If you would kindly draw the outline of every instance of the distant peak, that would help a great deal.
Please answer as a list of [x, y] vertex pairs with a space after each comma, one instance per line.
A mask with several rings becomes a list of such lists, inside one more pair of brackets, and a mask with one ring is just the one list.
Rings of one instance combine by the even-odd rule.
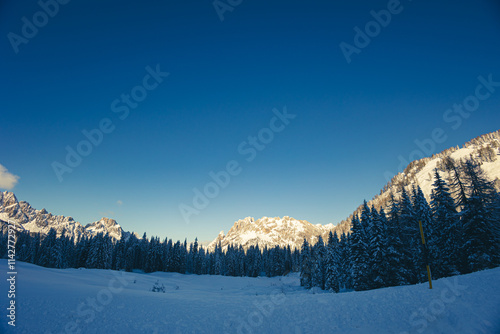
[[110, 218], [104, 217], [102, 217], [100, 221], [105, 223], [107, 225], [113, 225], [117, 224], [116, 220]]

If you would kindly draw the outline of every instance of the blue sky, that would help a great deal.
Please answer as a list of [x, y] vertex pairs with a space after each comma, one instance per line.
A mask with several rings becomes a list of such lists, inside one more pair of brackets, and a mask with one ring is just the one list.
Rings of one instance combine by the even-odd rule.
[[[386, 172], [397, 172], [401, 158], [408, 159], [418, 148], [414, 140], [428, 140], [435, 129], [442, 129], [446, 140], [434, 141], [433, 154], [499, 128], [500, 87], [496, 88], [465, 117], [446, 111], [475, 93], [480, 77], [500, 82], [500, 7], [496, 1], [400, 1], [352, 1], [335, 4], [331, 1], [244, 1], [219, 16], [211, 1], [181, 1], [74, 1], [46, 8], [54, 15], [38, 14], [43, 8], [35, 1], [1, 1], [0, 12], [1, 139], [0, 164], [9, 171], [0, 171], [0, 186], [13, 190], [19, 199], [56, 214], [69, 215], [84, 224], [106, 217], [115, 218], [125, 229], [169, 238], [212, 240], [221, 229], [227, 231], [235, 220], [249, 216], [290, 216], [316, 223], [337, 223], [348, 216], [363, 200], [372, 198], [386, 183]], [[192, 205], [196, 187], [201, 193], [212, 180], [209, 173], [225, 170], [230, 160], [238, 164], [238, 171], [216, 195], [197, 209]], [[343, 42], [355, 47], [356, 28], [376, 27], [372, 13], [389, 9], [394, 11], [388, 24], [370, 32], [370, 41], [351, 55], [349, 64], [339, 46]], [[99, 128], [104, 119], [107, 131], [73, 169], [66, 164], [67, 146], [75, 150], [86, 138], [82, 132]], [[260, 137], [267, 141], [251, 162], [240, 151], [251, 148], [249, 136]], [[288, 114], [296, 116], [285, 124], [272, 119], [286, 107]], [[178, 208], [183, 204], [192, 208], [188, 224]], [[56, 176], [54, 161], [73, 170]], [[134, 93], [139, 101], [121, 102], [122, 96]], [[37, 21], [36, 33], [23, 26]], [[157, 82], [150, 72], [165, 73]], [[9, 175], [19, 176], [17, 183], [9, 182]], [[282, 131], [269, 131], [271, 122]]]

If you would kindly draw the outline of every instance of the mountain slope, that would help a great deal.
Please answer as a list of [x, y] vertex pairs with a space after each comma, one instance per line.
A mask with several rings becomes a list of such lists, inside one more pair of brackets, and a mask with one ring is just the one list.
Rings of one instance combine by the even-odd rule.
[[[411, 162], [404, 171], [397, 174], [392, 179], [381, 191], [381, 192], [368, 202], [369, 207], [373, 206], [378, 209], [383, 208], [387, 208], [391, 193], [398, 199], [403, 186], [409, 191], [414, 186], [419, 185], [427, 200], [429, 201], [434, 180], [434, 171], [437, 167], [442, 176], [448, 181], [450, 177], [449, 173], [442, 166], [443, 160], [449, 157], [456, 161], [464, 160], [471, 157], [480, 164], [485, 176], [490, 180], [495, 182], [496, 189], [500, 191], [500, 130], [482, 135], [464, 144], [462, 148], [456, 147], [450, 148], [432, 156]], [[353, 216], [361, 214], [362, 204], [349, 217], [335, 227], [344, 230], [349, 229]]]

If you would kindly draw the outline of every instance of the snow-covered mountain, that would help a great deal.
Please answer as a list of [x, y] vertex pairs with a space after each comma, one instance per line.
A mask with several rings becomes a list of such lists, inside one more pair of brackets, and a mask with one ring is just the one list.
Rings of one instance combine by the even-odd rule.
[[[381, 191], [378, 195], [368, 202], [369, 207], [374, 206], [378, 209], [387, 207], [391, 192], [397, 198], [403, 185], [409, 190], [414, 186], [420, 185], [425, 196], [429, 200], [434, 180], [433, 173], [436, 168], [442, 169], [441, 164], [444, 158], [450, 157], [456, 161], [472, 157], [480, 163], [486, 177], [495, 182], [500, 191], [500, 137], [500, 130], [476, 138], [465, 144], [462, 148], [453, 147], [433, 156], [411, 162], [403, 172], [397, 174]], [[258, 243], [261, 248], [265, 246], [272, 247], [276, 245], [296, 247], [300, 247], [304, 237], [310, 242], [314, 244], [320, 234], [326, 242], [330, 230], [337, 231], [338, 236], [350, 230], [352, 218], [356, 214], [360, 214], [362, 206], [360, 205], [351, 216], [336, 225], [331, 224], [325, 225], [314, 225], [304, 220], [296, 220], [290, 217], [276, 218], [270, 218], [266, 217], [256, 220], [250, 217], [236, 221], [226, 236], [222, 231], [208, 247], [211, 251], [219, 241], [224, 248], [231, 244], [236, 245], [241, 245], [245, 248]], [[442, 170], [441, 175], [447, 178], [449, 174]]]
[[58, 236], [64, 232], [66, 236], [73, 237], [77, 240], [85, 235], [90, 236], [99, 233], [109, 234], [112, 239], [119, 240], [124, 234], [126, 238], [130, 233], [124, 231], [114, 219], [104, 218], [96, 222], [84, 226], [70, 217], [51, 214], [44, 209], [38, 210], [34, 209], [30, 204], [24, 201], [18, 201], [14, 193], [6, 191], [0, 193], [0, 225], [2, 230], [6, 229], [9, 220], [15, 221], [16, 229], [20, 231], [26, 230], [35, 233], [47, 234], [51, 228], [55, 229]]
[[[383, 208], [387, 208], [391, 192], [397, 199], [401, 193], [402, 185], [409, 192], [413, 186], [419, 186], [429, 202], [434, 180], [434, 171], [437, 167], [441, 176], [450, 183], [450, 176], [443, 166], [444, 159], [451, 158], [457, 162], [463, 160], [472, 158], [480, 164], [485, 176], [491, 181], [494, 181], [496, 187], [500, 192], [500, 129], [498, 131], [482, 135], [466, 143], [460, 149], [458, 146], [450, 148], [432, 156], [411, 162], [404, 171], [397, 174], [392, 179], [381, 191], [381, 192], [368, 202], [369, 207], [373, 206], [378, 209]], [[343, 221], [336, 226], [345, 228], [349, 226], [354, 215], [361, 213], [362, 205], [360, 205], [353, 213], [350, 217]]]
[[329, 232], [334, 228], [334, 224], [322, 225], [320, 224], [314, 225], [305, 220], [299, 220], [286, 216], [282, 218], [278, 217], [271, 218], [265, 217], [255, 220], [252, 216], [236, 221], [226, 236], [222, 230], [213, 242], [208, 245], [208, 250], [213, 250], [220, 240], [223, 249], [230, 245], [242, 245], [244, 249], [254, 246], [258, 244], [261, 249], [267, 246], [268, 248], [278, 245], [282, 247], [289, 245], [293, 248], [300, 248], [305, 237], [310, 243], [315, 243], [319, 234], [326, 240]]

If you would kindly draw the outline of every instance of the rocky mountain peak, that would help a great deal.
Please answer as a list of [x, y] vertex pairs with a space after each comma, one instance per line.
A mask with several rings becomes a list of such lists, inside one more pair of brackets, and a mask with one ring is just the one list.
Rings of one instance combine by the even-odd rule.
[[55, 229], [58, 236], [63, 234], [76, 240], [84, 236], [90, 237], [99, 233], [108, 234], [112, 239], [119, 240], [125, 234], [126, 238], [131, 233], [124, 232], [120, 225], [113, 219], [104, 217], [99, 221], [86, 225], [85, 227], [70, 216], [53, 215], [44, 208], [40, 210], [34, 209], [28, 202], [22, 201], [18, 201], [16, 196], [11, 192], [5, 191], [0, 193], [0, 228], [5, 231], [7, 229], [8, 221], [12, 220], [16, 222], [16, 228], [20, 231], [24, 230], [45, 235], [49, 232], [51, 228]]

